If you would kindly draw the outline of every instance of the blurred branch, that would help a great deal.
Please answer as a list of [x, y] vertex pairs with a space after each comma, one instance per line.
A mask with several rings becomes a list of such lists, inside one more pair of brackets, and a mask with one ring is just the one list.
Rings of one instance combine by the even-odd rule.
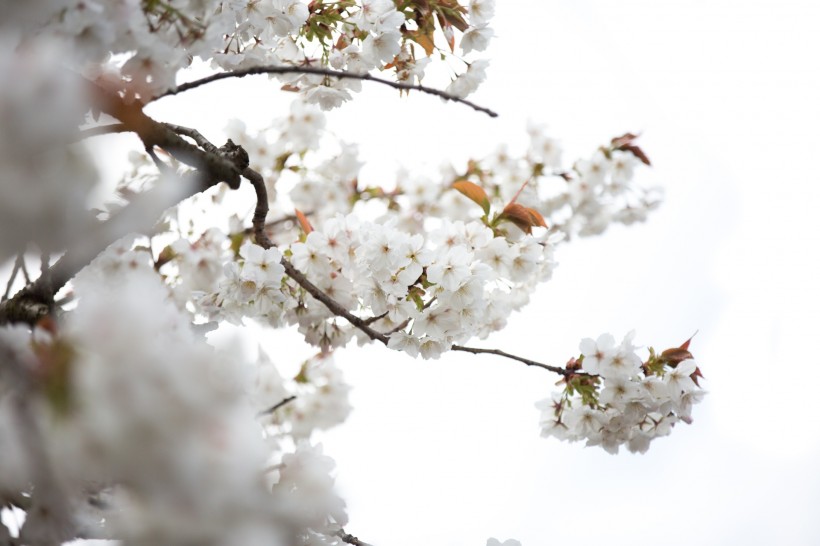
[[26, 513], [26, 520], [20, 532], [20, 543], [35, 546], [45, 546], [58, 545], [74, 537], [74, 525], [68, 497], [52, 466], [33, 405], [39, 399], [31, 370], [19, 359], [16, 352], [5, 344], [0, 342], [0, 353], [5, 364], [2, 371], [13, 387], [8, 394], [11, 398], [13, 412], [17, 422], [16, 430], [21, 444], [27, 456], [29, 478], [33, 486], [30, 509]]
[[297, 397], [292, 395], [287, 397], [271, 407], [258, 413], [257, 416], [258, 417], [274, 413], [274, 412], [283, 407], [292, 401]]
[[335, 533], [342, 541], [348, 544], [355, 546], [373, 546], [368, 543], [362, 541], [356, 537], [350, 534], [345, 532], [344, 529], [341, 529]]
[[303, 74], [324, 76], [342, 79], [352, 79], [376, 82], [403, 91], [417, 91], [439, 97], [443, 99], [465, 105], [477, 111], [484, 113], [493, 118], [499, 116], [496, 112], [467, 100], [437, 89], [415, 84], [401, 83], [371, 75], [367, 73], [356, 73], [311, 66], [268, 66], [266, 67], [255, 67], [214, 74], [204, 78], [180, 85], [175, 89], [169, 90], [151, 99], [155, 100], [179, 94], [216, 81], [231, 78], [242, 78], [250, 75], [273, 74]]
[[182, 199], [198, 191], [197, 187], [189, 188], [179, 187], [179, 191], [171, 192], [160, 186], [138, 195], [124, 208], [105, 222], [91, 222], [77, 238], [76, 243], [65, 252], [62, 257], [45, 270], [44, 274], [21, 290], [10, 299], [0, 303], [0, 324], [16, 322], [24, 322], [32, 325], [48, 314], [55, 294], [84, 267], [90, 263], [97, 255], [110, 245], [127, 234], [151, 227], [164, 210], [176, 204]]
[[114, 124], [105, 125], [93, 127], [80, 131], [77, 137], [77, 140], [82, 140], [96, 136], [121, 133], [126, 132], [130, 132], [133, 130], [128, 128], [128, 126], [122, 123], [116, 123]]
[[[22, 253], [18, 254], [15, 260], [12, 271], [9, 278], [6, 289], [2, 298], [2, 301], [5, 301], [9, 298], [12, 287], [17, 276], [21, 269], [25, 267], [24, 258], [24, 253], [20, 252]], [[27, 273], [25, 277], [28, 277]], [[28, 278], [27, 283], [28, 285]]]

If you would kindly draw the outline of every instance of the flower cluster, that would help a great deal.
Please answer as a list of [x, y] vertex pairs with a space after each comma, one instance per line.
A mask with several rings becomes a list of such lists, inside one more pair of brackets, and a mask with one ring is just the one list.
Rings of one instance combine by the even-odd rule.
[[[437, 358], [453, 344], [463, 342], [475, 335], [483, 337], [503, 326], [510, 313], [524, 305], [539, 279], [548, 278], [554, 266], [552, 245], [541, 236], [528, 235], [515, 242], [495, 234], [481, 222], [444, 222], [426, 238], [420, 234], [410, 235], [387, 223], [358, 222], [354, 215], [339, 215], [308, 234], [303, 241], [292, 243], [285, 253], [297, 269], [304, 273], [311, 282], [345, 309], [358, 312], [366, 310], [374, 327], [390, 335], [390, 347], [428, 358]], [[278, 325], [281, 321], [298, 325], [307, 342], [327, 349], [344, 345], [355, 332], [350, 326], [341, 324], [328, 308], [290, 280], [283, 279], [280, 251], [274, 248], [267, 251], [246, 243], [240, 251], [241, 262], [228, 261], [225, 278], [218, 291], [199, 299], [200, 309], [211, 317], [237, 321], [243, 316], [263, 318]]]
[[632, 342], [635, 333], [630, 333], [618, 345], [611, 334], [603, 334], [596, 339], [586, 338], [580, 344], [581, 356], [568, 362], [564, 391], [536, 404], [542, 411], [541, 420], [542, 436], [574, 441], [586, 440], [588, 446], [599, 445], [610, 453], [617, 453], [623, 444], [631, 452], [646, 452], [653, 438], [668, 435], [677, 422], [691, 423], [692, 406], [700, 401], [706, 392], [697, 384], [701, 374], [688, 350], [689, 340], [679, 347], [657, 354], [650, 347], [650, 358], [643, 363]]
[[[495, 8], [491, 0], [473, 1], [466, 7], [453, 0], [396, 3], [392, 0], [345, 0], [337, 2], [307, 2], [303, 0], [158, 0], [105, 2], [98, 0], [43, 1], [28, 10], [11, 10], [11, 38], [23, 41], [28, 31], [60, 41], [64, 46], [63, 58], [87, 76], [125, 93], [127, 97], [146, 101], [176, 86], [176, 75], [197, 57], [219, 69], [233, 70], [259, 66], [321, 66], [358, 73], [393, 70], [396, 81], [420, 81], [435, 52], [461, 62], [455, 54], [456, 32], [461, 35], [460, 45], [463, 54], [486, 49], [493, 34], [488, 22]], [[337, 107], [360, 88], [360, 82], [315, 75], [281, 76], [287, 89], [300, 90], [306, 99], [327, 109]], [[455, 93], [463, 96], [475, 89], [480, 80], [474, 64], [466, 63], [464, 75], [457, 75]]]
[[[331, 138], [322, 109], [336, 108], [360, 89], [360, 80], [327, 75], [333, 69], [357, 76], [380, 70], [399, 82], [419, 84], [435, 58], [456, 63], [447, 92], [457, 98], [472, 94], [487, 75], [487, 60], [458, 57], [488, 48], [495, 0], [337, 0], [44, 0], [11, 4], [0, 23], [0, 159], [5, 179], [0, 191], [0, 263], [18, 253], [9, 293], [19, 268], [29, 288], [0, 303], [3, 320], [26, 320], [31, 326], [0, 326], [0, 491], [3, 501], [28, 509], [29, 523], [48, 513], [72, 536], [21, 536], [19, 543], [56, 543], [64, 538], [112, 536], [127, 543], [338, 545], [347, 540], [345, 504], [334, 489], [333, 461], [315, 438], [350, 414], [349, 386], [334, 361], [334, 351], [357, 337], [360, 343], [376, 340], [414, 357], [436, 358], [451, 349], [514, 355], [460, 346], [499, 330], [553, 272], [555, 248], [574, 237], [602, 233], [610, 224], [641, 221], [658, 202], [655, 190], [640, 187], [633, 176], [639, 163], [650, 164], [632, 133], [617, 137], [565, 169], [560, 144], [541, 127], [531, 126], [529, 147], [517, 154], [502, 147], [491, 155], [443, 167], [437, 180], [400, 173], [387, 185], [366, 180], [357, 146]], [[541, 366], [564, 374], [564, 392], [540, 403], [543, 434], [617, 450], [642, 451], [679, 421], [690, 422], [692, 407], [703, 395], [688, 344], [639, 359], [630, 334], [620, 343], [607, 335], [581, 342], [581, 355], [562, 369]], [[250, 157], [249, 165], [234, 163], [257, 190], [257, 196], [218, 185], [175, 207], [195, 176], [176, 176], [176, 159], [210, 175], [209, 165], [225, 163], [196, 133], [143, 116], [141, 107], [175, 89], [178, 73], [198, 59], [220, 71], [269, 66], [303, 71], [276, 75], [285, 90], [300, 93], [286, 117], [254, 135], [236, 121], [225, 131]], [[148, 154], [132, 152], [132, 166], [105, 209], [88, 215], [86, 199], [97, 179], [82, 143], [85, 137], [123, 129], [136, 132]], [[269, 328], [293, 326], [318, 352], [303, 362], [275, 362], [262, 350], [252, 357], [224, 337], [220, 322], [244, 325], [249, 319]], [[31, 282], [23, 254], [35, 245], [41, 254], [43, 278]], [[97, 122], [101, 110], [123, 122], [76, 133], [88, 113]], [[267, 204], [272, 222], [256, 244]], [[269, 202], [264, 204], [258, 178], [245, 167], [264, 177]], [[518, 546], [518, 541], [489, 539], [488, 546]], [[126, 232], [151, 234], [126, 236], [99, 253], [109, 241]], [[254, 210], [253, 228], [247, 228], [248, 210]], [[180, 134], [197, 142], [183, 147]], [[65, 252], [56, 265], [49, 255]]]
[[[349, 414], [348, 387], [328, 354], [307, 360], [293, 379], [287, 382], [263, 352], [256, 362], [238, 363], [235, 355], [214, 350], [190, 323], [190, 316], [170, 299], [168, 289], [155, 269], [149, 252], [134, 249], [129, 239], [111, 247], [78, 275], [74, 285], [79, 304], [59, 329], [36, 329], [33, 335], [25, 327], [0, 328], [0, 345], [35, 374], [42, 397], [33, 398], [48, 450], [61, 480], [82, 495], [89, 483], [103, 484], [93, 492], [104, 498], [111, 512], [82, 514], [84, 534], [95, 537], [104, 527], [107, 533], [137, 540], [146, 536], [167, 544], [221, 538], [223, 544], [247, 535], [252, 544], [279, 544], [285, 520], [311, 534], [311, 544], [336, 544], [331, 536], [346, 519], [343, 502], [333, 490], [332, 459], [321, 454], [321, 446], [309, 443], [313, 432], [340, 424]], [[13, 438], [22, 433], [8, 412], [0, 411], [0, 443], [5, 449], [2, 486], [24, 489], [33, 476]], [[270, 278], [264, 256], [246, 246], [248, 276], [261, 282]], [[268, 492], [258, 477], [267, 472]], [[11, 398], [0, 396], [0, 410]]]

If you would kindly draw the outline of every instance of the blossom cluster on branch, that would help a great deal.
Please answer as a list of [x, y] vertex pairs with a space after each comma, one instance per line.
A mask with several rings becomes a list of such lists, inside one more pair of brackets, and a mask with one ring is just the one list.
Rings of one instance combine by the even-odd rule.
[[[25, 515], [20, 530], [0, 525], [0, 543], [50, 545], [81, 538], [111, 538], [130, 544], [366, 545], [345, 530], [349, 514], [335, 486], [334, 462], [318, 441], [322, 431], [343, 423], [351, 411], [349, 386], [333, 357], [354, 339], [429, 359], [454, 351], [493, 355], [501, 362], [515, 361], [560, 375], [564, 391], [540, 402], [542, 434], [618, 452], [621, 445], [640, 453], [679, 422], [691, 423], [692, 406], [704, 396], [688, 344], [640, 358], [629, 334], [619, 345], [608, 335], [582, 341], [580, 356], [559, 367], [495, 349], [465, 345], [503, 328], [555, 269], [557, 251], [575, 238], [600, 234], [612, 225], [643, 221], [659, 202], [659, 189], [640, 185], [636, 171], [650, 162], [632, 133], [617, 136], [583, 157], [566, 163], [559, 142], [540, 125], [530, 125], [527, 149], [512, 152], [503, 145], [490, 155], [443, 167], [435, 177], [400, 171], [391, 182], [370, 184], [357, 147], [332, 136], [323, 111], [343, 104], [368, 81], [431, 94], [494, 116], [494, 112], [464, 99], [484, 80], [487, 60], [460, 58], [487, 49], [494, 0], [244, 0], [40, 0], [11, 4], [0, 22], [0, 168], [0, 261], [14, 263], [0, 312], [0, 506]], [[219, 80], [267, 73], [297, 95], [286, 116], [254, 134], [239, 120], [229, 121], [220, 147], [194, 129], [156, 121], [143, 110], [148, 103]], [[122, 132], [135, 133], [141, 147], [129, 155], [131, 166], [102, 210], [88, 206], [100, 183], [86, 139]], [[225, 322], [267, 328], [294, 327], [315, 353], [305, 360], [217, 343], [209, 334]], [[457, 64], [445, 91], [421, 86], [427, 68]], [[196, 58], [217, 71], [201, 79], [179, 84]]]

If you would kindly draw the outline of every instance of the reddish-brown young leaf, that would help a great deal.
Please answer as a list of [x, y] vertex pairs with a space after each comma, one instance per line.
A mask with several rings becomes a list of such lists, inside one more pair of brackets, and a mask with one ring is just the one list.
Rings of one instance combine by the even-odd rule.
[[453, 183], [452, 187], [480, 206], [481, 206], [485, 214], [489, 214], [490, 208], [490, 202], [485, 190], [476, 184], [466, 180], [460, 180]]
[[632, 144], [627, 144], [617, 148], [621, 150], [630, 152], [642, 162], [648, 166], [651, 166], [651, 163], [649, 159], [645, 154], [640, 147]]
[[537, 226], [546, 227], [546, 224], [542, 216], [531, 208], [525, 207], [517, 203], [510, 203], [504, 209], [500, 218], [510, 221], [526, 233], [531, 234], [533, 227]]
[[688, 350], [690, 344], [692, 340], [697, 333], [697, 330], [692, 336], [683, 343], [680, 347], [682, 349]]
[[435, 47], [433, 38], [432, 33], [427, 33], [416, 30], [408, 33], [409, 38], [414, 41], [422, 47], [428, 56], [433, 54]]
[[450, 9], [443, 10], [443, 16], [449, 24], [456, 27], [460, 32], [465, 32], [469, 26], [461, 15], [467, 11], [464, 6], [461, 6], [458, 1], [452, 0], [441, 0], [440, 3], [443, 7]]
[[532, 223], [533, 227], [547, 227], [546, 221], [540, 213], [536, 210], [532, 208], [526, 208], [532, 219]]
[[664, 360], [674, 367], [682, 361], [694, 358], [692, 354], [686, 349], [680, 347], [676, 348], [671, 348], [663, 351], [660, 356]]
[[314, 229], [310, 223], [305, 215], [298, 209], [293, 209], [295, 210], [295, 214], [300, 225], [305, 234], [311, 233]]
[[690, 376], [695, 384], [699, 387], [700, 387], [699, 382], [699, 378], [703, 378], [704, 377], [699, 367], [696, 367], [695, 371]]
[[618, 149], [625, 145], [629, 144], [633, 141], [638, 138], [639, 135], [627, 132], [623, 135], [619, 137], [616, 137], [611, 140], [611, 144], [612, 148]]

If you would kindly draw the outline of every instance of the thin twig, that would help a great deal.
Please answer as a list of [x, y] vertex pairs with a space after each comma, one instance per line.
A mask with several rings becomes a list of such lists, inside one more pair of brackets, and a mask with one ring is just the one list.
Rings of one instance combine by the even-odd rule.
[[40, 276], [38, 280], [41, 282], [42, 300], [48, 307], [48, 313], [53, 316], [55, 311], [54, 296], [58, 289], [54, 289], [52, 285], [52, 281], [50, 265], [50, 253], [45, 250], [41, 250], [41, 261]]
[[263, 177], [257, 172], [247, 166], [241, 174], [250, 181], [256, 191], [257, 201], [252, 221], [254, 238], [257, 243], [265, 248], [270, 248], [274, 243], [269, 239], [265, 230], [265, 223], [268, 211], [268, 202], [267, 193]]
[[145, 150], [156, 166], [160, 173], [165, 174], [169, 174], [174, 171], [167, 164], [160, 160], [153, 148], [153, 146], [146, 146]]
[[[285, 272], [316, 299], [323, 303], [332, 313], [345, 319], [373, 340], [381, 342], [387, 346], [389, 339], [389, 335], [375, 331], [367, 324], [367, 320], [359, 318], [348, 311], [324, 292], [313, 284], [284, 257], [281, 262], [285, 268]], [[564, 376], [579, 375], [575, 371], [542, 363], [496, 349], [486, 349], [457, 345], [453, 345], [450, 350], [478, 354], [491, 354], [514, 360], [530, 366], [538, 367]]]
[[110, 134], [114, 134], [133, 131], [125, 124], [123, 123], [115, 123], [113, 124], [98, 126], [82, 130], [78, 134], [76, 139], [77, 141], [92, 137]]
[[164, 125], [176, 133], [190, 138], [195, 141], [195, 143], [208, 152], [212, 153], [219, 154], [219, 149], [202, 135], [200, 132], [195, 129], [168, 123], [164, 123]]
[[369, 325], [373, 324], [375, 322], [384, 318], [388, 315], [388, 311], [381, 314], [371, 317], [368, 318], [363, 320], [364, 324]]
[[321, 67], [305, 66], [268, 66], [264, 67], [255, 67], [214, 74], [207, 77], [180, 85], [175, 89], [169, 90], [151, 99], [156, 100], [167, 96], [171, 96], [217, 81], [230, 78], [240, 78], [251, 75], [270, 74], [290, 74], [295, 73], [325, 76], [343, 79], [354, 79], [379, 83], [397, 89], [407, 91], [414, 90], [433, 95], [449, 101], [463, 104], [475, 110], [486, 114], [493, 118], [499, 116], [496, 112], [467, 100], [437, 89], [415, 84], [396, 82], [365, 73], [357, 73], [335, 70]]
[[361, 540], [360, 539], [344, 531], [344, 529], [341, 529], [335, 533], [342, 541], [353, 546], [373, 546]]
[[307, 279], [306, 276], [297, 269], [284, 257], [281, 262], [285, 269], [286, 274], [292, 278], [310, 294], [316, 299], [323, 303], [333, 314], [344, 318], [354, 326], [360, 330], [373, 340], [379, 341], [386, 345], [389, 340], [388, 336], [376, 331], [366, 324], [364, 319], [354, 315], [316, 286]]
[[19, 271], [20, 271], [24, 259], [24, 255], [25, 254], [21, 253], [16, 257], [10, 277], [8, 281], [6, 289], [2, 298], [2, 302], [8, 299], [10, 295], [12, 287]]
[[467, 352], [473, 354], [490, 354], [503, 357], [524, 363], [529, 366], [539, 367], [564, 376], [579, 375], [577, 372], [563, 368], [542, 363], [529, 359], [518, 356], [496, 349], [486, 349], [457, 345], [453, 345], [450, 349], [454, 351]]
[[296, 396], [292, 395], [287, 397], [271, 407], [265, 410], [261, 411], [256, 416], [259, 417], [273, 413], [290, 402], [296, 399]]
[[[297, 215], [288, 215], [275, 220], [266, 222], [265, 227], [266, 232], [270, 229], [285, 223], [298, 221]], [[247, 227], [242, 233], [246, 235], [253, 234], [255, 227]], [[311, 212], [302, 213], [306, 216], [309, 216], [313, 214], [312, 210]]]
[[27, 285], [31, 283], [31, 279], [29, 274], [25, 260], [23, 255], [21, 253], [21, 270], [23, 274], [24, 280], [26, 284]]
[[[394, 329], [387, 333], [378, 332], [370, 327], [374, 320], [382, 317], [371, 317], [367, 319], [363, 319], [351, 313], [335, 300], [308, 280], [304, 274], [294, 267], [292, 263], [283, 257], [281, 263], [285, 269], [286, 274], [316, 299], [325, 305], [334, 315], [343, 317], [355, 327], [367, 335], [372, 340], [379, 341], [387, 345], [391, 334], [398, 330]], [[242, 175], [248, 177], [248, 170], [254, 178], [258, 176], [258, 181], [254, 185], [257, 197], [256, 211], [254, 217], [254, 225], [257, 244], [265, 248], [270, 248], [273, 244], [264, 232], [264, 223], [267, 212], [267, 197], [262, 176], [248, 167]], [[521, 357], [496, 349], [484, 349], [457, 345], [453, 345], [450, 350], [480, 354], [492, 354], [521, 362], [529, 366], [539, 367], [564, 376], [573, 375], [573, 371]], [[431, 300], [425, 307], [429, 305], [435, 300]]]

